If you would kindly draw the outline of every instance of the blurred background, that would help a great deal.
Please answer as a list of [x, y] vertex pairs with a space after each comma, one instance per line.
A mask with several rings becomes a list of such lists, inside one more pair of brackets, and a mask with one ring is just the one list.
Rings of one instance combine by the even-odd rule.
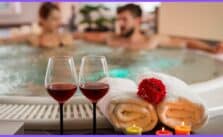
[[[159, 33], [177, 36], [191, 37], [210, 40], [223, 40], [223, 27], [221, 27], [223, 23], [223, 3], [171, 3], [149, 2], [137, 2], [136, 4], [140, 5], [143, 10], [143, 14], [142, 29], [147, 33]], [[121, 5], [128, 4], [123, 2], [114, 2], [92, 3], [61, 2], [57, 3], [61, 9], [62, 13], [62, 20], [63, 24], [62, 28], [67, 29], [71, 31], [103, 31], [112, 30], [114, 27], [114, 23], [116, 11], [116, 8]], [[36, 25], [38, 21], [38, 10], [41, 3], [37, 2], [0, 2], [0, 28], [11, 28], [13, 32], [19, 31], [13, 28], [17, 27], [21, 27], [22, 31], [19, 32], [25, 33], [33, 29], [38, 31]]]
[[[58, 4], [61, 10], [62, 14], [62, 18], [63, 28], [69, 29], [71, 31], [88, 31], [89, 29], [93, 29], [97, 31], [105, 31], [109, 29], [113, 29], [113, 25], [115, 17], [116, 12], [116, 8], [121, 5], [128, 4], [123, 2], [116, 3], [112, 2], [98, 3], [86, 3], [64, 2], [60, 2], [56, 4]], [[23, 27], [24, 31], [28, 31], [29, 28], [26, 26], [29, 25], [35, 27], [35, 25], [38, 21], [38, 11], [41, 4], [40, 2], [16, 2], [12, 3], [8, 2], [0, 2], [0, 28]], [[138, 4], [141, 6], [144, 12], [143, 21], [143, 27], [149, 27], [155, 29], [154, 23], [155, 19], [155, 13], [156, 8], [160, 6], [160, 2], [139, 2]], [[91, 19], [89, 21], [88, 15]]]

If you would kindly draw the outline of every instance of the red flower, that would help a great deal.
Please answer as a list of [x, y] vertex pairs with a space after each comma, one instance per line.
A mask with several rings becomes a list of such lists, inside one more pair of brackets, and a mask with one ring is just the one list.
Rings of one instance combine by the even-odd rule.
[[139, 83], [137, 95], [147, 101], [153, 104], [157, 104], [159, 103], [165, 98], [166, 94], [166, 88], [162, 81], [158, 79], [154, 78], [150, 78], [148, 79], [144, 79]]

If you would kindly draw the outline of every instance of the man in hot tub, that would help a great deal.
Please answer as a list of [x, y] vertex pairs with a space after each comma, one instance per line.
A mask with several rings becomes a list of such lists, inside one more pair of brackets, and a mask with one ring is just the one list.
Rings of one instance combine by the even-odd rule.
[[171, 48], [180, 47], [180, 48], [185, 47], [202, 50], [214, 53], [219, 52], [221, 52], [221, 50], [223, 46], [210, 46], [207, 44], [203, 42], [197, 40], [189, 39], [172, 38], [167, 36], [161, 35], [145, 36], [141, 30], [142, 10], [139, 5], [132, 4], [129, 4], [122, 6], [117, 9], [117, 14], [115, 28], [115, 33], [111, 32], [107, 33], [84, 33], [81, 35], [73, 35], [79, 37], [80, 37], [85, 40], [92, 42], [96, 42], [107, 43], [109, 46], [114, 47], [121, 47], [133, 50], [146, 49], [154, 49], [158, 47], [167, 47]]
[[13, 36], [9, 38], [4, 39], [0, 39], [0, 43], [29, 43], [34, 46], [44, 47], [49, 48], [59, 47], [61, 46], [72, 45], [73, 43], [73, 38], [71, 34], [62, 32], [59, 32], [59, 29], [61, 25], [61, 13], [59, 7], [54, 3], [50, 2], [46, 2], [42, 4], [39, 9], [39, 22], [41, 30], [41, 33], [39, 34], [30, 34]]

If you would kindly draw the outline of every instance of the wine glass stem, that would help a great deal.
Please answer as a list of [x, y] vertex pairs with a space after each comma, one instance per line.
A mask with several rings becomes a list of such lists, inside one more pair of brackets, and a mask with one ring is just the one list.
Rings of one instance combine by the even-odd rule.
[[63, 103], [58, 104], [60, 105], [60, 134], [63, 135]]
[[96, 103], [93, 103], [93, 134], [96, 134]]

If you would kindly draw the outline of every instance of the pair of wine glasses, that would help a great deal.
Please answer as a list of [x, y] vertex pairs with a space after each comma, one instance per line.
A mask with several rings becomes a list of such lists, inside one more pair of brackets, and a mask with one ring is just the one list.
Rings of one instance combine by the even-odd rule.
[[109, 83], [104, 81], [104, 82], [99, 81], [107, 77], [108, 77], [108, 68], [106, 58], [103, 56], [98, 56], [90, 55], [88, 56], [84, 56], [81, 61], [80, 71], [79, 74], [79, 78], [77, 78], [77, 75], [74, 61], [72, 56], [54, 57], [49, 58], [45, 79], [45, 86], [50, 96], [51, 96], [59, 103], [60, 113], [60, 134], [63, 134], [63, 107], [65, 102], [73, 96], [77, 89], [77, 87], [79, 87], [82, 93], [92, 102], [93, 106], [93, 134], [96, 134], [96, 103], [104, 96], [105, 96], [109, 89]]

